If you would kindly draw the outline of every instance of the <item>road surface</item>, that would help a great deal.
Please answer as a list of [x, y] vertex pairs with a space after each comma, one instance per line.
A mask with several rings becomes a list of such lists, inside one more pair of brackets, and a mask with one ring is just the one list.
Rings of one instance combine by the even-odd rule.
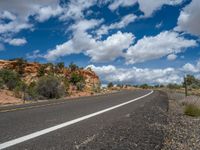
[[10, 107], [0, 108], [0, 149], [9, 149], [30, 150], [61, 149], [122, 149], [159, 149], [161, 148], [164, 135], [163, 130], [156, 127], [152, 124], [166, 124], [166, 117], [163, 112], [167, 111], [167, 97], [164, 92], [145, 90], [136, 90], [134, 91], [121, 91], [121, 92], [104, 95], [80, 98], [66, 101], [62, 100], [42, 103]]

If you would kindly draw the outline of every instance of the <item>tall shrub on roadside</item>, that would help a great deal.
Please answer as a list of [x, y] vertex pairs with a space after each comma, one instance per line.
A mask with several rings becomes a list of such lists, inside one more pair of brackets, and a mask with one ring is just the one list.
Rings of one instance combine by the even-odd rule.
[[41, 97], [42, 99], [46, 99], [59, 98], [65, 95], [65, 89], [62, 84], [60, 80], [57, 77], [49, 75], [48, 76], [44, 76], [40, 78], [37, 84], [37, 85], [36, 89], [38, 93]]

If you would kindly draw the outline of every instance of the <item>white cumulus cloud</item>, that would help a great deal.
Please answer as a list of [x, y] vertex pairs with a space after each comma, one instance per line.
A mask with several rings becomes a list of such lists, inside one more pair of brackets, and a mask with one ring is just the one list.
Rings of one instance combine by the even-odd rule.
[[175, 54], [182, 52], [187, 48], [196, 46], [197, 44], [195, 40], [189, 40], [182, 37], [177, 33], [172, 31], [165, 31], [155, 36], [144, 37], [138, 41], [135, 45], [131, 46], [127, 51], [126, 57], [127, 61], [128, 64], [132, 64], [160, 58], [166, 56], [166, 55]]
[[200, 22], [200, 1], [198, 0], [192, 0], [190, 4], [188, 5], [182, 10], [178, 19], [178, 24], [177, 22], [178, 26], [174, 29], [176, 30], [181, 31], [187, 32], [185, 33], [190, 33], [195, 35], [200, 36], [200, 30], [199, 26]]
[[25, 38], [16, 38], [12, 39], [6, 39], [5, 42], [9, 43], [11, 45], [16, 46], [20, 46], [26, 44], [27, 42]]
[[100, 66], [90, 65], [86, 67], [88, 67], [92, 68], [101, 78], [103, 83], [113, 82], [116, 83], [138, 84], [148, 83], [149, 84], [160, 84], [177, 83], [181, 83], [182, 81], [181, 75], [180, 72], [173, 68], [156, 69], [140, 68], [135, 67], [129, 68], [116, 68], [116, 67], [112, 65], [104, 66]]

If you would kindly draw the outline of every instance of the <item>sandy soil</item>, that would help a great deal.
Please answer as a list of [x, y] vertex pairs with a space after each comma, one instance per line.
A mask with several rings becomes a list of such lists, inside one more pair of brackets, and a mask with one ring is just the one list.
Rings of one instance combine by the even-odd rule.
[[0, 105], [14, 104], [18, 104], [22, 103], [22, 100], [15, 97], [14, 97], [12, 92], [10, 91], [4, 90], [0, 90]]

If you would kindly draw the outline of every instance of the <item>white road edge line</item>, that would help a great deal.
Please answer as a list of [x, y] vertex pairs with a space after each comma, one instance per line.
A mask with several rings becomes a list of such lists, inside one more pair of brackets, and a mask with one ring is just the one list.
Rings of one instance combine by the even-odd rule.
[[51, 132], [68, 126], [76, 123], [101, 114], [109, 111], [123, 106], [138, 100], [148, 96], [152, 94], [153, 92], [153, 90], [147, 94], [142, 96], [126, 102], [119, 104], [103, 110], [87, 115], [70, 121], [68, 121], [64, 123], [51, 127], [49, 127], [49, 128], [38, 131], [31, 134], [26, 135], [19, 138], [8, 141], [4, 143], [1, 143], [0, 145], [0, 149], [4, 149], [12, 146], [29, 140], [40, 136]]

